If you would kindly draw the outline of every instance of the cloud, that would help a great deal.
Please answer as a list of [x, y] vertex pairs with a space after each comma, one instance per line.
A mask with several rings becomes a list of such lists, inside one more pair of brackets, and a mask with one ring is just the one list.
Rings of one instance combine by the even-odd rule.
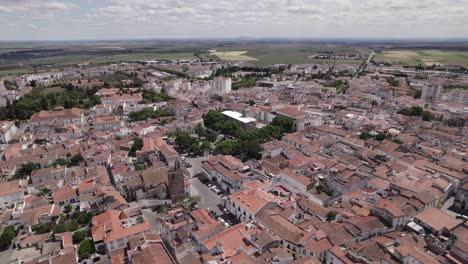
[[310, 5], [304, 5], [302, 6], [289, 6], [287, 9], [287, 11], [291, 13], [310, 14], [318, 14], [323, 13], [326, 11], [322, 8]]
[[59, 39], [64, 38], [148, 38], [153, 36], [168, 37], [199, 37], [262, 36], [285, 37], [301, 36], [318, 37], [393, 37], [397, 36], [410, 37], [446, 36], [450, 34], [456, 37], [468, 37], [468, 0], [323, 0], [160, 0], [0, 0], [0, 20], [6, 23], [0, 23], [0, 29], [8, 29], [7, 21], [12, 21], [19, 26], [0, 37], [4, 39], [17, 39], [31, 36], [28, 27], [22, 25], [39, 25], [41, 30], [49, 31], [48, 37]]
[[306, 14], [320, 14], [325, 12], [325, 10], [319, 6], [317, 5], [313, 5], [305, 2], [301, 0], [289, 0], [288, 3], [287, 10], [289, 13]]
[[14, 14], [12, 13], [21, 14], [38, 14], [41, 16], [50, 16], [54, 15], [59, 12], [62, 11], [80, 8], [80, 6], [76, 4], [62, 1], [58, 0], [17, 0], [13, 1], [7, 0], [0, 0], [0, 12]]

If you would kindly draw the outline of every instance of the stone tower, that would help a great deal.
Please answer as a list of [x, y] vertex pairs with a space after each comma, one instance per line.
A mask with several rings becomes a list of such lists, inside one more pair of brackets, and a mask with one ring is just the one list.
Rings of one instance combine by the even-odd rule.
[[184, 183], [184, 177], [182, 168], [179, 160], [175, 160], [174, 166], [171, 166], [168, 173], [168, 185], [170, 196], [171, 198], [173, 203], [175, 203], [182, 200], [186, 198], [185, 196]]

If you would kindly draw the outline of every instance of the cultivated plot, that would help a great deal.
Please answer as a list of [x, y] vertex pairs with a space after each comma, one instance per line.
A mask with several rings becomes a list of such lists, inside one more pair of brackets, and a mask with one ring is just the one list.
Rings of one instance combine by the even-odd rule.
[[468, 52], [464, 51], [431, 50], [393, 50], [389, 51], [383, 51], [376, 54], [375, 61], [388, 61], [412, 66], [417, 65], [428, 65], [426, 66], [435, 65], [457, 65], [468, 66]]
[[245, 54], [249, 51], [225, 51], [227, 52], [221, 51], [212, 51], [211, 54], [217, 57], [221, 60], [228, 61], [256, 61], [257, 59], [253, 57], [247, 55]]

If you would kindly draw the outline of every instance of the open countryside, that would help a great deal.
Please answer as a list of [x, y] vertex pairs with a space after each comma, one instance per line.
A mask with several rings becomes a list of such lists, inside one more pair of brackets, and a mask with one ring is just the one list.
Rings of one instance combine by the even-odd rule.
[[378, 52], [375, 58], [376, 61], [386, 61], [398, 63], [409, 66], [422, 65], [430, 66], [435, 64], [436, 65], [457, 65], [468, 66], [468, 51], [459, 51], [437, 50], [392, 50], [386, 51]]
[[224, 61], [255, 61], [258, 60], [245, 54], [249, 52], [247, 51], [217, 51], [209, 53], [215, 56]]

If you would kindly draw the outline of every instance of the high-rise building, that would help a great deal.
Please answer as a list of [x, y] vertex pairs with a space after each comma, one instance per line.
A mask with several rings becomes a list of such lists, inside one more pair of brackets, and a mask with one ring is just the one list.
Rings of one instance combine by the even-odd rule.
[[224, 94], [224, 93], [228, 93], [231, 92], [232, 88], [232, 82], [231, 78], [229, 78], [219, 77], [211, 81], [211, 86], [213, 90], [215, 90], [219, 91]]
[[427, 86], [423, 87], [421, 97], [422, 100], [439, 99], [443, 91], [443, 86], [441, 85], [430, 85], [432, 86]]
[[464, 106], [468, 106], [468, 91], [463, 89], [453, 89], [448, 92], [444, 93], [443, 97], [442, 95], [442, 100], [449, 102], [456, 103]]

